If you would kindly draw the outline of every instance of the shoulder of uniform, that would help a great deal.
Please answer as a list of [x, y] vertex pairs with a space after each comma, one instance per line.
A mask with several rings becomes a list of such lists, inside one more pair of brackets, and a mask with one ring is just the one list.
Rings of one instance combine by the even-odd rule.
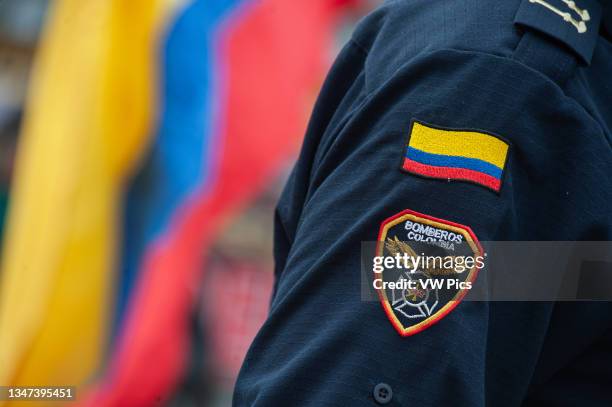
[[375, 70], [378, 77], [389, 77], [395, 70], [420, 54], [446, 49], [483, 52], [499, 56], [507, 56], [511, 55], [520, 38], [513, 21], [521, 0], [475, 0], [453, 1], [410, 0], [393, 0], [387, 1], [360, 22], [353, 35], [353, 41], [368, 53], [368, 61], [370, 69]]
[[354, 40], [370, 52], [375, 52], [382, 48], [407, 56], [429, 50], [452, 48], [492, 53], [498, 55], [510, 55], [520, 37], [513, 24], [515, 16], [520, 4], [520, 0], [508, 0], [501, 2], [497, 0], [433, 1], [429, 0], [388, 0], [360, 22], [353, 36]]

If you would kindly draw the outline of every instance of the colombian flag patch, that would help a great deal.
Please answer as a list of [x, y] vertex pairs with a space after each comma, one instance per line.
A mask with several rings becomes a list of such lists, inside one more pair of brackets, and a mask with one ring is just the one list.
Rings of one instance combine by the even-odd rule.
[[479, 131], [446, 129], [434, 127], [414, 120], [412, 124], [409, 140], [405, 149], [402, 164], [402, 170], [414, 174], [430, 178], [464, 181], [478, 184], [497, 192], [501, 190], [502, 178], [508, 156], [509, 144], [497, 136]]

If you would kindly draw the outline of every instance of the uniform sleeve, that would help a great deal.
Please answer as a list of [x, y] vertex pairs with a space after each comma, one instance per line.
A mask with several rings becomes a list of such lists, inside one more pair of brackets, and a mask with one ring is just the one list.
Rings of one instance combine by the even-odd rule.
[[[604, 142], [598, 127], [548, 78], [510, 59], [482, 53], [453, 50], [438, 50], [420, 54], [406, 62], [389, 78], [373, 89], [369, 87], [377, 71], [368, 69], [367, 54], [352, 43], [340, 58], [362, 67], [357, 73], [334, 68], [318, 102], [299, 161], [277, 209], [277, 285], [269, 316], [247, 355], [234, 393], [235, 406], [298, 406], [443, 405], [484, 406], [492, 388], [511, 405], [520, 404], [520, 390], [527, 387], [545, 333], [551, 305], [513, 305], [465, 301], [443, 309], [453, 298], [441, 293], [432, 304], [435, 292], [403, 292], [396, 298], [363, 299], [362, 243], [396, 238], [421, 251], [477, 253], [478, 242], [498, 240], [561, 240], [581, 232], [579, 222], [568, 212], [582, 209], [580, 201], [563, 193], [580, 179], [566, 167], [577, 159], [575, 147], [580, 143], [586, 156]], [[589, 148], [584, 148], [583, 134], [595, 135]], [[596, 191], [581, 189], [597, 200]], [[549, 198], [564, 195], [563, 200]]]

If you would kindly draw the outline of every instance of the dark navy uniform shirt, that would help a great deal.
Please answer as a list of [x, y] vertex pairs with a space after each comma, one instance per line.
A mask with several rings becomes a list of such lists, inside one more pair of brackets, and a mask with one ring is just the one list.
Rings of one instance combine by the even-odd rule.
[[[387, 2], [361, 22], [328, 75], [314, 110], [299, 159], [278, 204], [275, 222], [276, 287], [268, 318], [248, 352], [235, 389], [235, 406], [612, 406], [612, 308], [609, 302], [463, 302], [435, 323], [412, 335], [400, 335], [379, 302], [361, 300], [360, 242], [376, 241], [387, 218], [413, 212], [417, 223], [433, 218], [439, 230], [471, 231], [478, 241], [612, 241], [612, 55], [610, 7], [596, 1], [530, 0], [396, 0]], [[452, 161], [440, 162], [439, 150], [458, 151]], [[415, 135], [415, 123], [425, 132]]]

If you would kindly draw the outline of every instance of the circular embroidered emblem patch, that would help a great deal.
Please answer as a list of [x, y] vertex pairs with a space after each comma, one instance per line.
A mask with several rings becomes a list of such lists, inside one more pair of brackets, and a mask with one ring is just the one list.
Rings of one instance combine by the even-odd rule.
[[401, 336], [409, 336], [417, 333], [436, 323], [453, 310], [472, 287], [479, 271], [484, 265], [483, 251], [475, 235], [469, 227], [409, 210], [405, 210], [385, 220], [381, 225], [377, 245], [374, 272], [374, 286], [378, 293], [382, 305], [390, 321]]

